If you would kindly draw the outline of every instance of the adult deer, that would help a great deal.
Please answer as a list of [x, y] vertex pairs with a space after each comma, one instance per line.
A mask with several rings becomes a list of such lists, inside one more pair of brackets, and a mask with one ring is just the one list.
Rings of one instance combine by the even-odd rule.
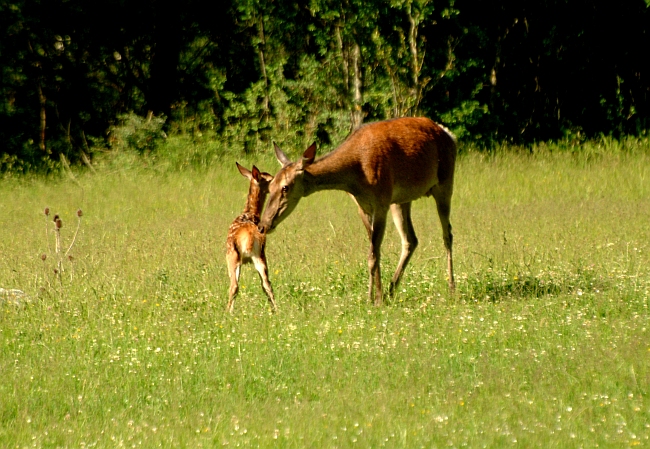
[[342, 190], [350, 194], [357, 203], [360, 215], [370, 240], [368, 261], [370, 276], [368, 294], [377, 306], [382, 303], [382, 290], [380, 270], [380, 249], [384, 234], [387, 215], [389, 208], [402, 241], [401, 257], [391, 281], [389, 294], [392, 296], [418, 243], [411, 220], [411, 202], [423, 196], [433, 196], [436, 202], [446, 250], [450, 291], [455, 289], [452, 256], [452, 233], [449, 219], [457, 149], [455, 137], [443, 127], [426, 118], [402, 118], [367, 124], [359, 128], [331, 153], [315, 160], [316, 146], [312, 144], [298, 161], [292, 162], [274, 143], [276, 156], [282, 166], [271, 183], [269, 200], [261, 219], [260, 228], [270, 232], [293, 211], [301, 198], [321, 190]]
[[262, 284], [272, 308], [275, 312], [276, 306], [272, 287], [268, 278], [268, 271], [265, 253], [266, 235], [258, 229], [261, 211], [269, 191], [269, 185], [274, 176], [267, 173], [263, 173], [254, 165], [251, 172], [237, 163], [236, 164], [241, 174], [250, 180], [250, 187], [244, 212], [234, 220], [229, 229], [226, 244], [226, 256], [230, 280], [229, 299], [227, 310], [232, 314], [234, 306], [234, 301], [239, 289], [238, 283], [242, 264], [249, 262], [253, 263], [260, 276]]

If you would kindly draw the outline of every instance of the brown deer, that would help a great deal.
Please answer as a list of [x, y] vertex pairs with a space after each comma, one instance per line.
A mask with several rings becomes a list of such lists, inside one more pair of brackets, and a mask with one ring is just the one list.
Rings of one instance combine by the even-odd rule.
[[265, 253], [266, 235], [257, 228], [260, 222], [260, 216], [264, 203], [269, 192], [269, 185], [273, 178], [270, 174], [260, 172], [258, 168], [254, 165], [251, 171], [236, 163], [241, 174], [250, 180], [250, 186], [246, 206], [242, 214], [235, 219], [229, 228], [226, 246], [226, 256], [230, 280], [229, 299], [227, 310], [232, 314], [234, 307], [234, 301], [239, 289], [238, 283], [242, 264], [252, 262], [260, 276], [262, 284], [274, 312], [276, 308], [273, 291], [268, 276], [268, 271]]
[[455, 137], [445, 128], [426, 118], [402, 118], [367, 124], [356, 130], [335, 150], [315, 161], [316, 145], [311, 145], [297, 162], [291, 162], [278, 146], [274, 144], [276, 156], [283, 167], [275, 176], [270, 185], [270, 196], [260, 224], [260, 229], [270, 232], [293, 211], [301, 198], [321, 190], [342, 190], [350, 194], [357, 203], [360, 215], [370, 240], [368, 262], [370, 274], [369, 297], [378, 306], [382, 301], [382, 289], [380, 271], [380, 248], [384, 235], [387, 215], [389, 208], [402, 241], [401, 257], [391, 281], [389, 295], [393, 295], [405, 268], [418, 243], [411, 220], [411, 202], [423, 196], [433, 196], [436, 202], [438, 215], [441, 222], [447, 257], [449, 289], [453, 292], [455, 288], [452, 257], [452, 231], [449, 219], [457, 148]]

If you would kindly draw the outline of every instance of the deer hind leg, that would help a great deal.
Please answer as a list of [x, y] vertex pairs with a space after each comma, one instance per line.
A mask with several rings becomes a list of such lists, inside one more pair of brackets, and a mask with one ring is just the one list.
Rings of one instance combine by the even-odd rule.
[[392, 297], [402, 277], [404, 270], [417, 246], [418, 242], [411, 220], [411, 202], [402, 204], [392, 204], [390, 208], [394, 222], [401, 239], [402, 247], [400, 259], [396, 270], [394, 274], [390, 285], [389, 294]]
[[431, 190], [436, 202], [439, 217], [442, 227], [443, 239], [447, 254], [448, 283], [450, 291], [453, 293], [455, 290], [455, 284], [453, 270], [453, 263], [452, 250], [453, 240], [452, 227], [449, 220], [451, 208], [452, 185], [448, 183], [448, 185], [436, 186]]
[[238, 283], [242, 261], [240, 256], [235, 248], [229, 248], [227, 252], [227, 257], [228, 271], [230, 280], [229, 297], [229, 301], [227, 305], [227, 310], [229, 313], [233, 313], [234, 305], [234, 301], [239, 289]]
[[271, 284], [268, 277], [268, 269], [265, 255], [263, 249], [259, 257], [253, 257], [252, 259], [255, 267], [259, 274], [261, 280], [262, 286], [266, 293], [268, 297], [269, 302], [273, 311], [276, 312], [276, 305], [272, 288]]

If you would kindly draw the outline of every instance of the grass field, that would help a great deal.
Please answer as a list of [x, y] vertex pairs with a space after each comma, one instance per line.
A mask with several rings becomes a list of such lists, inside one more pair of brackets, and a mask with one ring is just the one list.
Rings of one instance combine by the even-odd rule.
[[[252, 265], [243, 269], [241, 293], [232, 316], [225, 313], [228, 284], [223, 247], [228, 225], [244, 206], [247, 184], [230, 161], [204, 170], [176, 172], [142, 168], [108, 169], [71, 179], [9, 178], [0, 181], [0, 288], [24, 290], [26, 298], [0, 297], [0, 448], [45, 447], [333, 447], [650, 447], [650, 151], [647, 147], [625, 152], [595, 146], [582, 152], [467, 154], [459, 159], [452, 213], [458, 291], [454, 297], [447, 292], [442, 237], [432, 198], [414, 202], [414, 223], [420, 242], [395, 299], [377, 309], [367, 301], [366, 236], [351, 199], [339, 192], [318, 193], [303, 200], [291, 217], [269, 236], [267, 252], [279, 313], [272, 315]], [[61, 214], [64, 252], [75, 234], [77, 208], [83, 209], [83, 222], [59, 281], [51, 215]], [[401, 245], [391, 224], [383, 246], [384, 283], [393, 272]], [[263, 158], [240, 161], [274, 173], [277, 162]]]

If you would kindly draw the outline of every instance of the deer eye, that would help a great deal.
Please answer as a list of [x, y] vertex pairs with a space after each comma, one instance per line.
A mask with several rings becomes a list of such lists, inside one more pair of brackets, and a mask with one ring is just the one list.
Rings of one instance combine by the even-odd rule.
[[285, 186], [282, 186], [281, 190], [283, 193], [287, 193], [289, 189], [287, 185], [283, 185]]

